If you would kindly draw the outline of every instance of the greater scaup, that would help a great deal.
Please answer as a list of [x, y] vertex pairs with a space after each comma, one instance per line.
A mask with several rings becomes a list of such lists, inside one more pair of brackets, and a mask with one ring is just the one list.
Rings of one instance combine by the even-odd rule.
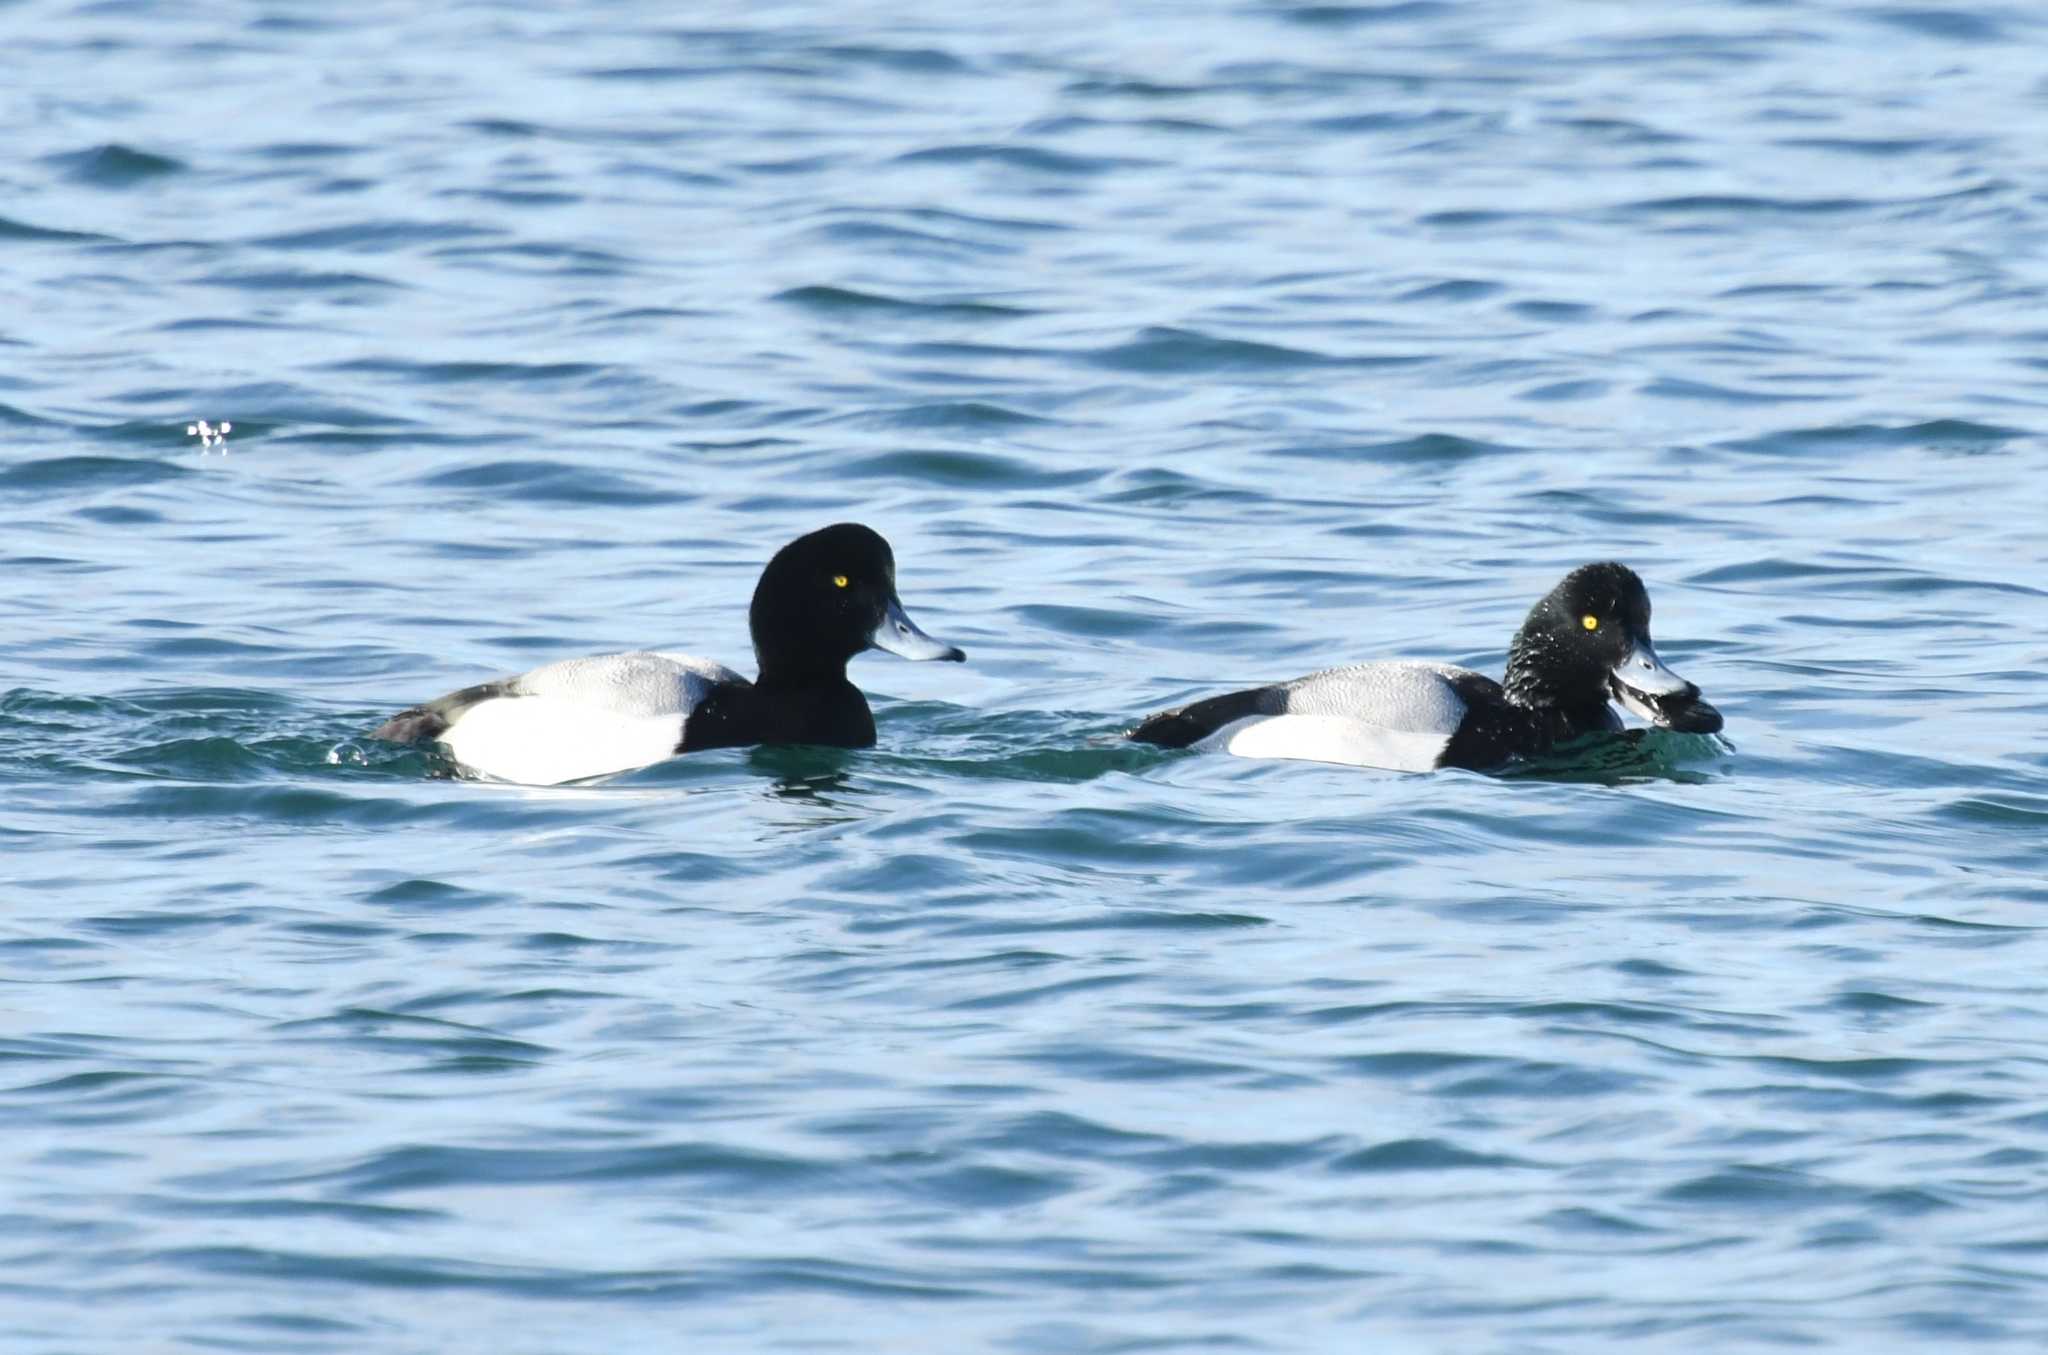
[[911, 660], [963, 661], [963, 651], [930, 638], [908, 618], [897, 595], [893, 552], [881, 535], [860, 524], [837, 524], [800, 537], [777, 552], [764, 569], [752, 599], [748, 618], [760, 674], [753, 683], [716, 662], [679, 654], [642, 651], [573, 659], [464, 689], [400, 713], [375, 730], [371, 737], [402, 743], [439, 742], [466, 768], [505, 780], [542, 785], [585, 779], [651, 764], [678, 753], [767, 742], [863, 747], [875, 743], [874, 719], [862, 694], [845, 677], [847, 660], [874, 646]]
[[1610, 698], [1661, 727], [1700, 734], [1720, 731], [1723, 718], [1694, 685], [1665, 667], [1652, 647], [1648, 593], [1634, 571], [1609, 561], [1577, 567], [1533, 607], [1510, 647], [1504, 685], [1472, 670], [1424, 661], [1386, 661], [1324, 670], [1292, 681], [1220, 695], [1151, 716], [1126, 734], [1132, 740], [1173, 748], [1221, 749], [1245, 757], [1299, 759], [1412, 771], [1449, 767], [1483, 770], [1585, 733], [1622, 728]]

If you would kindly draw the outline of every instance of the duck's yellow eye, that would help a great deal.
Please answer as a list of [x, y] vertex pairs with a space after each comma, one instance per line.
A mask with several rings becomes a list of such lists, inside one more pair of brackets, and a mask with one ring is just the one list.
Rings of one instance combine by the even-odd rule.
[[849, 586], [849, 578], [845, 575], [842, 574], [833, 576], [832, 581], [835, 587], [843, 589]]
[[1597, 630], [1600, 624], [1599, 619], [1595, 615], [1587, 614], [1582, 617], [1581, 625], [1588, 631], [1592, 631]]

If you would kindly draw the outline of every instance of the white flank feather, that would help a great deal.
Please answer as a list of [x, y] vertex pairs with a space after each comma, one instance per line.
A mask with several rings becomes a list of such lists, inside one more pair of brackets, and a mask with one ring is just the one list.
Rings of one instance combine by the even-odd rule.
[[1205, 749], [1220, 749], [1236, 756], [1259, 759], [1291, 759], [1402, 771], [1434, 770], [1450, 739], [1443, 733], [1395, 730], [1340, 716], [1317, 715], [1252, 716], [1224, 726], [1196, 746]]
[[460, 764], [490, 777], [532, 785], [549, 785], [601, 776], [652, 764], [672, 755], [681, 739], [685, 720], [681, 714], [635, 715], [572, 700], [547, 697], [506, 697], [487, 700], [465, 711], [439, 738]]
[[493, 777], [527, 784], [549, 785], [618, 773], [667, 759], [680, 743], [689, 714], [721, 683], [742, 681], [740, 675], [714, 662], [685, 655], [640, 651], [561, 661], [521, 675], [509, 682], [510, 695], [491, 698], [459, 711], [438, 739], [463, 766]]

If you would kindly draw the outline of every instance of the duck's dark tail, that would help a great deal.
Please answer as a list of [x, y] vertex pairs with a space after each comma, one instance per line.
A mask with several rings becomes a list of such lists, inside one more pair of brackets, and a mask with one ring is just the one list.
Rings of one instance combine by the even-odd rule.
[[431, 702], [402, 711], [371, 731], [370, 738], [403, 744], [429, 742], [438, 739], [464, 711], [484, 701], [517, 694], [509, 681], [499, 680], [462, 689]]
[[371, 731], [369, 738], [403, 744], [426, 742], [436, 739], [448, 728], [449, 721], [437, 712], [427, 707], [415, 707], [399, 713]]
[[1266, 710], [1273, 687], [1251, 689], [1219, 695], [1149, 716], [1125, 734], [1127, 739], [1173, 749], [1189, 747], [1235, 721], [1270, 711]]

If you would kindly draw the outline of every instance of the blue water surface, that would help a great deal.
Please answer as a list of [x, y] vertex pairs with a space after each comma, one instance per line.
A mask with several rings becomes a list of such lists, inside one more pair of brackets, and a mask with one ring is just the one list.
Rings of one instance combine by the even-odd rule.
[[[0, 1347], [10, 1352], [1590, 1351], [2043, 1349], [2048, 1328], [2048, 13], [2021, 3], [1906, 7], [1823, 0], [1459, 3], [451, 4], [26, 0], [0, 12]], [[559, 657], [650, 644], [749, 666], [745, 599], [775, 546], [846, 518], [893, 540], [906, 604], [967, 666], [857, 661], [881, 728], [876, 749], [716, 751], [590, 786], [540, 790], [456, 780], [362, 732], [406, 703]], [[1499, 775], [1419, 775], [1164, 753], [1119, 741], [1134, 717], [1197, 695], [1371, 657], [1427, 656], [1497, 671], [1521, 614], [1572, 564], [1623, 558], [1649, 581], [1661, 651], [1728, 715], [1725, 739], [1649, 733]]]

